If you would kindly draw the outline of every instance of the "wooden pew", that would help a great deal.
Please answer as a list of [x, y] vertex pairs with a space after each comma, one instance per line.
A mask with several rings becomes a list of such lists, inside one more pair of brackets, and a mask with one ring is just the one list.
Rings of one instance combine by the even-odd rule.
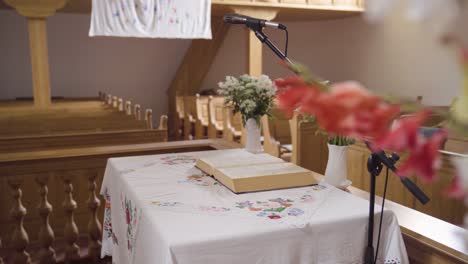
[[136, 120], [132, 117], [128, 116], [123, 113], [96, 113], [80, 115], [74, 114], [63, 114], [25, 117], [9, 118], [0, 118], [0, 127], [3, 127], [0, 131], [0, 136], [22, 136], [44, 134], [57, 134], [73, 132], [89, 132], [137, 129], [144, 129], [148, 126], [143, 122]]
[[304, 120], [301, 114], [295, 113], [293, 117], [290, 121], [291, 136], [292, 142], [292, 153], [291, 162], [300, 166], [319, 173], [324, 174], [326, 168], [328, 157], [327, 137], [323, 135], [318, 134], [315, 126], [311, 122]]
[[167, 116], [163, 115], [160, 119], [159, 129], [120, 130], [116, 131], [86, 132], [88, 133], [78, 132], [49, 135], [16, 136], [8, 137], [0, 137], [0, 153], [8, 153], [26, 151], [33, 151], [53, 149], [75, 148], [82, 147], [92, 147], [118, 145], [135, 144], [143, 143], [162, 142], [167, 141]]
[[289, 161], [291, 158], [292, 147], [291, 142], [291, 132], [289, 123], [289, 119], [287, 118], [282, 110], [276, 108], [271, 110], [272, 118], [263, 115], [261, 120], [262, 124], [262, 129], [264, 140], [263, 144], [265, 152], [276, 157], [279, 157]]
[[242, 121], [240, 113], [233, 114], [233, 107], [231, 106], [224, 106], [224, 110], [223, 127], [224, 129], [223, 134], [223, 138], [228, 141], [232, 142], [236, 141], [237, 142], [241, 141], [243, 127], [242, 125]]
[[198, 139], [202, 139], [207, 137], [207, 134], [209, 122], [209, 113], [208, 106], [210, 97], [206, 96], [201, 96], [200, 94], [196, 94], [196, 113], [195, 134], [195, 138]]
[[194, 96], [184, 96], [184, 139], [186, 140], [190, 140], [194, 138], [195, 136], [195, 126], [197, 118], [196, 117], [196, 113], [197, 109], [196, 104], [196, 97]]
[[185, 114], [184, 105], [184, 97], [182, 96], [176, 96], [176, 129], [177, 127], [176, 135], [176, 139], [178, 139], [179, 140], [184, 138], [184, 118]]
[[[429, 203], [423, 206], [405, 189], [400, 180], [394, 173], [390, 172], [388, 185], [387, 198], [392, 201], [456, 225], [463, 224], [463, 219], [466, 209], [463, 202], [448, 198], [444, 192], [448, 187], [453, 179], [455, 171], [451, 162], [451, 158], [459, 154], [442, 151], [442, 164], [441, 168], [438, 172], [440, 179], [430, 184], [423, 182], [420, 178], [416, 178], [412, 176], [408, 177], [416, 183], [431, 199]], [[367, 169], [367, 162], [370, 152], [362, 141], [357, 143], [349, 147], [347, 155], [348, 163], [348, 177], [354, 187], [367, 191], [370, 189], [369, 185], [370, 181]], [[376, 191], [378, 195], [382, 195], [385, 171], [383, 171], [381, 176], [377, 180], [377, 184]], [[397, 164], [397, 168], [407, 157], [403, 155]]]
[[224, 104], [225, 100], [224, 97], [220, 96], [210, 96], [208, 105], [209, 115], [208, 134], [208, 138], [217, 138], [221, 136], [224, 130]]

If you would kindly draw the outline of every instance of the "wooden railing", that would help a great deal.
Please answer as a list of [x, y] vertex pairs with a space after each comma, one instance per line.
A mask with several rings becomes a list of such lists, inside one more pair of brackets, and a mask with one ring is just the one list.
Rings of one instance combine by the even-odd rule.
[[[99, 98], [103, 101], [103, 103], [109, 106], [117, 109], [118, 111], [123, 112], [127, 115], [132, 116], [132, 102], [128, 100], [123, 101], [123, 99], [113, 95], [100, 92]], [[153, 129], [153, 120], [152, 109], [145, 109], [145, 116], [144, 121], [148, 129]], [[134, 105], [133, 114], [137, 121], [141, 121], [141, 107], [138, 103]], [[167, 117], [163, 118], [167, 120]]]
[[86, 263], [96, 262], [100, 259], [101, 241], [101, 220], [103, 216], [103, 199], [98, 195], [108, 157], [114, 157], [208, 150], [215, 149], [230, 148], [235, 145], [219, 140], [200, 140], [202, 141], [156, 143], [88, 148], [25, 152], [9, 154], [0, 154], [0, 189], [7, 192], [0, 192], [0, 209], [4, 212], [10, 210], [9, 215], [0, 215], [0, 242], [3, 237], [3, 246], [0, 250], [0, 258], [7, 263], [53, 263], [87, 259]]

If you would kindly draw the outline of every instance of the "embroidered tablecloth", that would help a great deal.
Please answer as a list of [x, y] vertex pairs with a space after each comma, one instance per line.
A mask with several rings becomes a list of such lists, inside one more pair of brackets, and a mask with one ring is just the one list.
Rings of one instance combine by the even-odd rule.
[[[324, 183], [315, 186], [242, 194], [235, 194], [215, 180], [194, 167], [196, 158], [219, 154], [218, 150], [187, 153], [115, 158], [108, 161], [101, 191], [106, 200], [103, 228], [102, 256], [111, 255], [114, 263], [164, 263], [177, 264], [264, 263], [273, 264], [280, 263], [331, 263], [362, 263], [366, 241], [368, 202]], [[378, 263], [409, 263], [397, 220], [391, 211], [385, 211]], [[377, 213], [376, 223], [380, 220]]]

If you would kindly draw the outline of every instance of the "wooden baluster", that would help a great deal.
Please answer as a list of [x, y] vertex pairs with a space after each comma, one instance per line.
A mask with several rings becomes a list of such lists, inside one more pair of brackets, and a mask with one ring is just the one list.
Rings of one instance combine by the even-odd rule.
[[153, 120], [152, 109], [146, 109], [145, 114], [145, 119], [147, 127], [147, 129], [153, 129]]
[[125, 104], [125, 111], [127, 115], [131, 115], [132, 114], [131, 101], [126, 101]]
[[48, 175], [39, 175], [36, 177], [36, 181], [39, 185], [39, 193], [41, 197], [38, 207], [38, 211], [41, 218], [41, 226], [39, 232], [39, 240], [41, 248], [39, 252], [39, 263], [43, 264], [56, 263], [56, 259], [55, 250], [51, 247], [53, 242], [55, 238], [54, 233], [49, 223], [49, 216], [53, 210], [52, 206], [48, 201], [47, 197], [48, 193], [48, 186], [47, 188], [48, 180]]
[[119, 98], [118, 101], [118, 110], [120, 111], [124, 111], [123, 99], [121, 98]]
[[100, 205], [100, 201], [97, 197], [95, 192], [96, 188], [96, 184], [97, 172], [93, 171], [88, 174], [88, 184], [89, 196], [87, 202], [90, 214], [88, 224], [89, 244], [88, 242], [89, 255], [90, 259], [96, 263], [99, 260], [101, 249], [102, 227], [97, 215], [97, 211]]
[[141, 108], [139, 104], [135, 104], [134, 107], [134, 112], [136, 120], [141, 120]]
[[168, 120], [168, 116], [167, 115], [163, 115], [160, 117], [160, 121], [158, 129], [163, 130], [167, 130], [168, 128], [167, 124]]
[[[0, 259], [0, 264], [4, 264], [3, 258], [1, 256]], [[0, 237], [0, 249], [2, 246], [2, 241]]]
[[22, 183], [22, 180], [17, 178], [13, 178], [8, 180], [8, 182], [13, 191], [12, 192], [13, 200], [12, 207], [10, 211], [10, 216], [14, 222], [13, 233], [11, 241], [11, 244], [14, 251], [12, 259], [12, 263], [16, 263], [20, 264], [25, 263], [31, 263], [30, 255], [26, 251], [26, 247], [28, 246], [29, 242], [28, 234], [24, 228], [23, 223], [24, 217], [27, 213], [26, 209], [22, 203], [22, 191], [20, 187]]
[[77, 208], [77, 204], [73, 198], [73, 186], [71, 182], [71, 175], [69, 174], [63, 176], [65, 195], [65, 199], [63, 203], [63, 206], [65, 214], [65, 222], [64, 233], [66, 245], [65, 246], [65, 262], [67, 263], [71, 261], [79, 259], [79, 248], [76, 242], [78, 238], [78, 229], [74, 220], [74, 212]]
[[113, 96], [112, 98], [113, 98], [112, 102], [112, 106], [115, 108], [119, 107], [118, 106], [118, 100], [117, 96]]

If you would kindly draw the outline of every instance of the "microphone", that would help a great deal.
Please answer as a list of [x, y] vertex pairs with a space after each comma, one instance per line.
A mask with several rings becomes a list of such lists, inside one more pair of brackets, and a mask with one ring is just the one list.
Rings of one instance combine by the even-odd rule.
[[253, 18], [252, 17], [235, 14], [227, 14], [225, 15], [224, 15], [223, 19], [225, 23], [236, 24], [245, 24], [245, 25], [253, 30], [259, 30], [264, 27], [270, 27], [277, 28], [282, 30], [286, 30], [287, 28], [286, 26], [282, 24], [261, 19]]

